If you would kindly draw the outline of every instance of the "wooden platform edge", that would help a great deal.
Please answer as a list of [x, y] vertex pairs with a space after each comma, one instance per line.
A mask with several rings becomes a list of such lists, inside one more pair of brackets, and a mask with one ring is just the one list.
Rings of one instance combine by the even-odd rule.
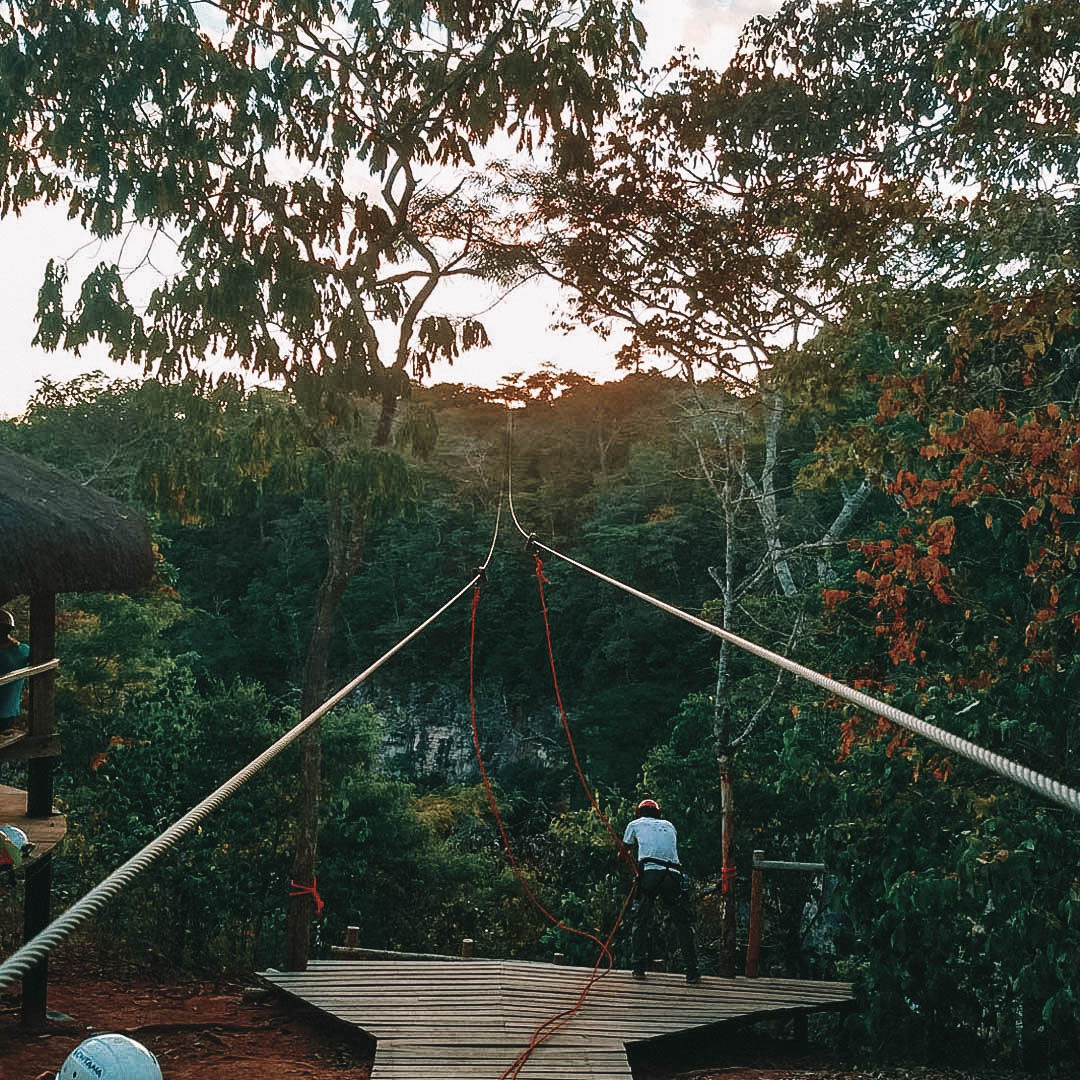
[[58, 735], [32, 736], [21, 731], [5, 738], [0, 745], [0, 763], [52, 757], [59, 757], [61, 753], [61, 743]]
[[364, 1043], [374, 1055], [378, 1042], [377, 1037], [354, 1022], [344, 1020], [330, 1012], [321, 1008], [297, 994], [286, 989], [271, 978], [275, 974], [291, 974], [269, 968], [261, 972], [253, 972], [252, 976], [256, 984], [283, 998], [287, 999], [302, 1011], [312, 1015], [317, 1014], [320, 1019], [336, 1029], [349, 1032], [354, 1036], [362, 1036], [358, 1041]]
[[471, 957], [466, 958], [459, 955], [417, 953], [343, 946], [330, 946], [330, 960], [379, 960], [441, 962], [445, 961], [458, 962], [475, 959]]
[[793, 1019], [826, 1012], [849, 1012], [855, 1010], [856, 1002], [850, 999], [771, 1009], [761, 1009], [708, 1023], [688, 1027], [677, 1032], [664, 1033], [650, 1037], [627, 1040], [624, 1044], [629, 1054], [636, 1048], [659, 1048], [669, 1041], [685, 1040], [687, 1036], [697, 1037], [710, 1035], [735, 1026], [751, 1027], [760, 1022]]
[[16, 873], [17, 877], [22, 878], [27, 870], [42, 862], [51, 855], [67, 835], [67, 820], [65, 815], [55, 812], [48, 817], [26, 817], [26, 794], [24, 790], [0, 784], [0, 824], [12, 825], [22, 830], [36, 847]]

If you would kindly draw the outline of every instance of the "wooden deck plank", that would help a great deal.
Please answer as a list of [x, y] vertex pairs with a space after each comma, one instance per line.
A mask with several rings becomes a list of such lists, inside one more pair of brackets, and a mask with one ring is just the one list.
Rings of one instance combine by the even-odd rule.
[[[372, 1080], [452, 1080], [462, 1077], [496, 1079], [528, 1044], [533, 1031], [557, 1012], [574, 1006], [594, 969], [483, 959], [451, 964], [436, 960], [348, 960], [314, 961], [304, 973], [266, 972], [262, 976], [277, 988], [369, 1033], [378, 1041]], [[595, 984], [581, 1009], [535, 1052], [521, 1072], [522, 1080], [630, 1080], [626, 1044], [771, 1012], [814, 1011], [847, 1005], [852, 1000], [849, 984], [785, 980], [706, 977], [700, 986], [688, 987], [681, 975], [652, 973], [644, 983], [633, 979], [627, 971], [606, 972]]]

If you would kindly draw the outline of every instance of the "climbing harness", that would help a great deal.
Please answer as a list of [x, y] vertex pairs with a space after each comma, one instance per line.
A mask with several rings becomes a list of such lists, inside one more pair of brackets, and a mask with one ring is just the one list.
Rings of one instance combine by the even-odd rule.
[[653, 865], [668, 870], [682, 873], [682, 866], [678, 863], [665, 860], [650, 856], [646, 856], [638, 860], [638, 864], [642, 869], [647, 865]]

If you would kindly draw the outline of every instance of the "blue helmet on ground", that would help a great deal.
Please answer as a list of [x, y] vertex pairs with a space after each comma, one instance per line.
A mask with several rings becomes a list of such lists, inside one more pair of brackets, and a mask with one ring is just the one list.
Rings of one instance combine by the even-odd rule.
[[69, 1054], [56, 1076], [56, 1080], [162, 1080], [162, 1074], [156, 1058], [151, 1052], [139, 1043], [121, 1034], [104, 1034], [94, 1036], [84, 1041]]
[[13, 825], [0, 825], [0, 866], [12, 866], [18, 869], [34, 849], [34, 844], [30, 842], [25, 832]]

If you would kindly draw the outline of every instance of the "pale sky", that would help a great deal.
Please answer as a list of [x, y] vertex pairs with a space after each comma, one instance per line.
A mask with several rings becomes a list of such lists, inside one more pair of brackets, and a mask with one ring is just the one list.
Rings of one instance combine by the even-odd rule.
[[[116, 377], [137, 378], [141, 369], [110, 363], [105, 349], [94, 343], [77, 356], [62, 352], [48, 353], [32, 345], [37, 294], [48, 258], [70, 259], [70, 279], [76, 281], [106, 255], [105, 250], [76, 224], [67, 220], [64, 209], [33, 207], [18, 218], [0, 219], [0, 287], [4, 326], [3, 383], [0, 389], [0, 417], [20, 414], [40, 377], [64, 380], [99, 368]], [[561, 301], [555, 285], [525, 286], [483, 315], [493, 345], [461, 356], [453, 368], [441, 365], [434, 370], [432, 382], [451, 381], [493, 386], [508, 372], [535, 370], [545, 363], [607, 380], [615, 376], [611, 354], [615, 349], [584, 328], [567, 334], [550, 328]], [[637, 11], [650, 36], [645, 59], [651, 64], [661, 64], [680, 44], [693, 48], [705, 62], [721, 68], [732, 55], [741, 27], [755, 15], [775, 11], [781, 0], [641, 0]], [[486, 309], [495, 297], [478, 290], [475, 294], [438, 298], [449, 314], [468, 314]], [[131, 250], [125, 252], [124, 264], [137, 261]]]

